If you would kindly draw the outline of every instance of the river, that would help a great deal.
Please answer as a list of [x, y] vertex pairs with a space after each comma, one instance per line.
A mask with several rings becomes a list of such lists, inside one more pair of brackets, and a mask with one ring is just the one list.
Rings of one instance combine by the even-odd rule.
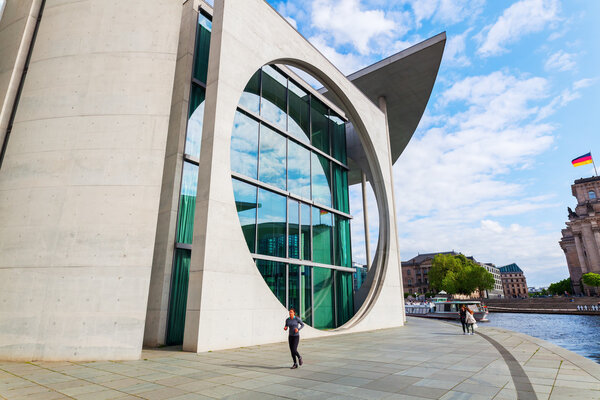
[[584, 315], [533, 314], [515, 313], [490, 313], [488, 319], [491, 321], [483, 326], [493, 326], [519, 332], [546, 340], [590, 359], [600, 364], [600, 316]]

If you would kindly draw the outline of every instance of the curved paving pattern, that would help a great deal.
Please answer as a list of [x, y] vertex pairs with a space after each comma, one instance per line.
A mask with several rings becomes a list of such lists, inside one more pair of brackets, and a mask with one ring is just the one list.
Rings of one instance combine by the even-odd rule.
[[201, 354], [164, 350], [145, 350], [141, 361], [74, 363], [70, 362], [0, 363], [0, 397], [8, 399], [75, 399], [90, 400], [113, 399], [173, 399], [184, 400], [221, 398], [242, 399], [408, 399], [600, 399], [600, 365], [578, 355], [544, 341], [514, 332], [483, 326], [475, 336], [463, 336], [458, 325], [409, 317], [406, 327], [301, 341], [300, 349], [306, 364], [298, 370], [290, 370], [287, 343], [282, 343]]

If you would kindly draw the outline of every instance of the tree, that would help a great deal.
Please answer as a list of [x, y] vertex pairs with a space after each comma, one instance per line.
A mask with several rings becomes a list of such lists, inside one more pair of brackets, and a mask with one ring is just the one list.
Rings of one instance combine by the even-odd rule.
[[561, 295], [565, 293], [566, 292], [570, 294], [572, 294], [573, 293], [572, 286], [570, 278], [566, 278], [558, 282], [550, 284], [548, 288], [548, 293], [549, 293], [557, 295]]
[[596, 287], [596, 291], [598, 291], [598, 287], [600, 287], [600, 274], [592, 273], [591, 272], [583, 275], [582, 278], [583, 283], [589, 286], [591, 286]]
[[450, 294], [461, 294], [468, 295], [472, 294], [475, 290], [479, 289], [480, 293], [484, 290], [493, 288], [495, 282], [492, 274], [487, 271], [487, 270], [461, 254], [455, 256], [438, 254], [433, 258], [432, 267], [429, 272], [429, 278], [431, 286], [437, 291], [443, 290]]

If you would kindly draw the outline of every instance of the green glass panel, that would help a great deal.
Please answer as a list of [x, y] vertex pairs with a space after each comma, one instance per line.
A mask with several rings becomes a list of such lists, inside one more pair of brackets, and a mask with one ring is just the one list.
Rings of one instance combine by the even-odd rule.
[[258, 269], [268, 286], [280, 302], [285, 306], [286, 304], [286, 264], [277, 262], [262, 260], [256, 260], [256, 264]]
[[332, 156], [342, 163], [347, 164], [346, 137], [345, 124], [343, 120], [337, 116], [333, 115], [330, 118], [330, 130], [332, 137]]
[[280, 195], [263, 189], [259, 189], [258, 194], [258, 230], [257, 253], [265, 255], [280, 257], [286, 257], [286, 209], [287, 211], [286, 197]]
[[312, 138], [312, 145], [330, 155], [329, 148], [329, 137], [328, 128], [329, 124], [328, 111], [327, 107], [321, 102], [314, 97], [311, 98], [311, 116]]
[[257, 205], [257, 188], [254, 186], [235, 179], [232, 180], [236, 207], [242, 230], [251, 254], [255, 252], [256, 221]]
[[301, 203], [300, 208], [301, 214], [300, 221], [301, 219], [300, 230], [300, 259], [307, 260], [312, 260], [311, 247], [311, 208], [308, 204]]
[[307, 324], [312, 325], [312, 268], [304, 265], [301, 269], [301, 276], [300, 281], [301, 289], [301, 306], [300, 315], [302, 320]]
[[310, 143], [310, 128], [309, 117], [310, 113], [309, 96], [304, 90], [300, 88], [291, 81], [289, 81], [289, 107], [288, 130], [290, 135], [306, 143]]
[[262, 70], [262, 88], [261, 115], [267, 120], [286, 131], [287, 109], [287, 78], [270, 66], [265, 66]]
[[301, 317], [301, 309], [300, 298], [301, 294], [300, 287], [300, 275], [301, 267], [297, 265], [288, 265], [288, 308], [294, 308], [297, 314]]
[[312, 199], [317, 203], [321, 205], [330, 206], [332, 205], [331, 183], [331, 178], [330, 161], [326, 158], [315, 153], [311, 153], [312, 186]]
[[333, 270], [325, 268], [313, 267], [314, 306], [313, 304], [314, 312], [313, 318], [314, 322], [314, 327], [318, 329], [331, 329], [335, 327], [334, 314], [334, 289]]
[[184, 162], [182, 180], [179, 209], [177, 233], [177, 242], [191, 244], [193, 236], [193, 228], [198, 176], [198, 167], [195, 165], [188, 162]]
[[260, 129], [260, 142], [259, 165], [259, 180], [263, 182], [284, 190], [286, 189], [286, 153], [287, 155], [286, 143], [287, 139], [283, 136], [266, 126], [261, 124]]
[[299, 212], [299, 204], [296, 200], [288, 199], [288, 257], [290, 258], [299, 259], [301, 250], [300, 243], [300, 235]]
[[351, 238], [350, 227], [350, 221], [344, 217], [336, 215], [335, 218], [335, 264], [341, 266], [352, 268]]
[[260, 69], [252, 77], [246, 86], [239, 101], [239, 105], [246, 108], [251, 111], [257, 114], [259, 113], [260, 97]]
[[188, 124], [187, 128], [185, 148], [185, 153], [199, 158], [200, 156], [202, 133], [205, 98], [205, 89], [199, 86], [192, 84]]
[[199, 25], [197, 30], [195, 54], [194, 72], [193, 76], [200, 81], [206, 83], [207, 79], [208, 64], [210, 44], [211, 34], [211, 25], [207, 18], [200, 14], [199, 19]]
[[313, 207], [312, 214], [313, 238], [313, 261], [325, 264], [332, 264], [332, 251], [333, 221], [332, 214], [324, 210]]
[[257, 179], [258, 153], [258, 138], [259, 126], [258, 122], [240, 112], [236, 112], [232, 134], [231, 143], [231, 170], [251, 178]]
[[288, 142], [288, 191], [306, 199], [311, 199], [310, 186], [311, 179], [310, 172], [310, 168], [311, 152], [302, 146], [290, 140]]
[[333, 174], [333, 180], [334, 208], [345, 213], [349, 213], [349, 203], [348, 182], [348, 178], [347, 171], [342, 167], [332, 162]]
[[337, 325], [339, 327], [346, 323], [354, 314], [353, 285], [352, 274], [351, 272], [335, 271], [336, 281], [336, 287]]
[[187, 302], [187, 298], [191, 252], [186, 249], [176, 249], [175, 251], [173, 268], [172, 272], [167, 332], [166, 345], [173, 345], [182, 344], [184, 331]]

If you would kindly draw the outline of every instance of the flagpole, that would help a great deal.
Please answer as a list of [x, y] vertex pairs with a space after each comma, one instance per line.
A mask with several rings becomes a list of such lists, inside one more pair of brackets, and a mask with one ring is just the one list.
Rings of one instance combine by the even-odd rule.
[[592, 157], [591, 157], [595, 172], [596, 177], [598, 177], [597, 169], [596, 168], [594, 160], [593, 162], [593, 157], [592, 155], [590, 150], [590, 156], [592, 156]]

